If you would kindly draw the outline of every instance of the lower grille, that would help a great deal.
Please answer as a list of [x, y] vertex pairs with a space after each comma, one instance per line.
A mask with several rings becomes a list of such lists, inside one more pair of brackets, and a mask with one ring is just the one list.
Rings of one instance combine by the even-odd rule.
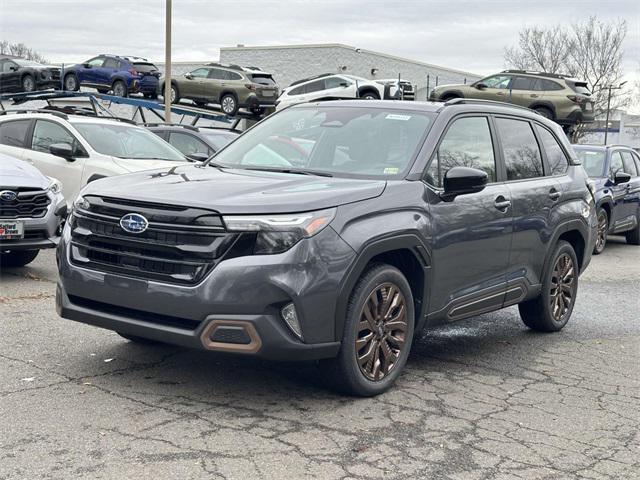
[[[168, 207], [164, 210], [161, 205], [136, 202], [128, 206], [125, 200], [94, 197], [84, 197], [91, 204], [88, 210], [75, 210], [71, 222], [71, 259], [74, 264], [102, 271], [124, 274], [139, 278], [189, 285], [197, 283], [211, 270], [236, 239], [238, 235], [226, 233], [218, 216], [214, 212], [198, 209]], [[147, 230], [138, 234], [125, 232], [119, 224], [120, 218], [129, 213], [137, 213], [146, 217], [149, 223]], [[203, 218], [207, 219], [209, 226], [197, 225]], [[170, 218], [172, 223], [164, 223]]]
[[[14, 219], [25, 218], [40, 218], [45, 216], [49, 205], [51, 201], [46, 191], [42, 190], [11, 190], [17, 192], [17, 197], [13, 200], [9, 201], [5, 200], [0, 200], [0, 218], [10, 218]], [[0, 190], [4, 190], [1, 186]]]

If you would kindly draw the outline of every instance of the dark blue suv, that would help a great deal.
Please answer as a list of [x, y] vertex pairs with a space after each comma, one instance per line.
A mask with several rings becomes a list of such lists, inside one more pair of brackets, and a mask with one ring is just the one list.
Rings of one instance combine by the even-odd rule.
[[132, 93], [142, 93], [147, 98], [156, 98], [160, 73], [155, 65], [140, 57], [110, 55], [102, 54], [87, 61], [64, 69], [64, 90], [77, 91], [81, 86], [95, 88], [101, 93], [112, 91], [114, 95], [125, 97]]
[[594, 180], [596, 189], [596, 200], [598, 220], [598, 232], [593, 254], [599, 254], [604, 250], [608, 234], [618, 234], [625, 235], [627, 242], [634, 245], [640, 245], [640, 156], [632, 148], [621, 145], [599, 146], [587, 145], [574, 145], [574, 149], [588, 175]]

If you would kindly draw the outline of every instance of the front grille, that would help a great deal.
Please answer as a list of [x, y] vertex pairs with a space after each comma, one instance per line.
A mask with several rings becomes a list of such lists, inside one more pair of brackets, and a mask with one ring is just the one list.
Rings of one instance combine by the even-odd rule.
[[[42, 190], [16, 189], [10, 189], [17, 193], [17, 198], [10, 201], [4, 200], [0, 198], [0, 218], [9, 218], [13, 219], [26, 218], [40, 218], [45, 216], [48, 207], [51, 202], [46, 191]], [[0, 191], [6, 190], [0, 187]]]
[[[199, 282], [215, 265], [236, 239], [237, 235], [227, 233], [218, 214], [208, 210], [131, 201], [102, 197], [88, 196], [89, 209], [75, 209], [71, 225], [71, 259], [74, 264], [88, 268], [142, 278], [181, 284], [194, 284]], [[150, 222], [146, 231], [137, 234], [126, 232], [120, 225], [120, 219], [129, 212], [143, 215]]]

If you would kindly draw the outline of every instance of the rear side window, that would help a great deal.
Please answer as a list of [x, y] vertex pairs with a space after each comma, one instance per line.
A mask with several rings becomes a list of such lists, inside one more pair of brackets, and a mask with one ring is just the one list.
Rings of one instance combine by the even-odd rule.
[[117, 69], [120, 67], [120, 63], [118, 60], [111, 58], [106, 58], [103, 65], [103, 68], [110, 68]]
[[540, 138], [542, 146], [546, 155], [550, 170], [547, 174], [552, 175], [560, 175], [565, 174], [568, 168], [568, 160], [562, 148], [557, 140], [550, 131], [540, 125], [536, 125], [536, 129]]
[[533, 90], [534, 79], [527, 77], [516, 77], [513, 83], [511, 88], [514, 90]]
[[209, 155], [209, 149], [207, 145], [193, 135], [176, 132], [171, 132], [169, 136], [169, 143], [175, 147], [186, 156], [194, 153], [203, 153]]
[[229, 71], [225, 71], [225, 79], [230, 80], [242, 80], [243, 77], [238, 73]]
[[324, 84], [324, 80], [319, 80], [306, 84], [305, 89], [305, 93], [312, 93], [318, 91], [324, 90], [325, 88]]
[[37, 120], [34, 129], [32, 143], [32, 150], [42, 152], [49, 153], [49, 148], [52, 144], [63, 143], [71, 145], [75, 154], [80, 154], [82, 148], [76, 138], [70, 132], [60, 125], [51, 121], [41, 120]]
[[0, 123], [0, 144], [3, 144], [16, 147], [25, 147], [26, 135], [30, 124], [30, 120], [18, 120], [14, 121], [11, 121]]
[[538, 82], [538, 86], [539, 84], [538, 90], [546, 91], [563, 90], [564, 88], [562, 85], [554, 81], [546, 79], [539, 79]]
[[539, 177], [543, 176], [544, 174], [539, 147], [530, 124], [526, 121], [502, 118], [497, 118], [496, 121], [501, 140], [503, 156], [505, 163], [508, 180], [515, 180]]
[[609, 170], [609, 176], [613, 179], [618, 172], [624, 172], [624, 166], [622, 157], [621, 152], [617, 151], [612, 153], [610, 165]]
[[623, 159], [624, 171], [629, 174], [633, 177], [638, 176], [638, 173], [631, 153], [627, 151], [622, 152]]
[[299, 95], [304, 93], [305, 86], [303, 85], [301, 85], [289, 91], [289, 95]]
[[482, 170], [488, 174], [489, 182], [496, 182], [496, 166], [493, 146], [488, 119], [484, 117], [465, 117], [455, 121], [447, 131], [441, 142], [436, 154], [427, 170], [425, 180], [432, 185], [442, 189], [444, 176], [449, 169], [458, 166], [470, 167]]

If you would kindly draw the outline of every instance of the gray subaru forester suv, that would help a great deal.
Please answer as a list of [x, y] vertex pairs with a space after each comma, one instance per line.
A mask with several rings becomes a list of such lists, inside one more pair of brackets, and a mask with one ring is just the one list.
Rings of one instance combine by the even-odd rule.
[[110, 329], [133, 341], [157, 341], [201, 349], [282, 360], [322, 360], [321, 372], [344, 392], [366, 396], [384, 392], [397, 379], [406, 363], [415, 331], [517, 304], [524, 324], [535, 330], [548, 332], [562, 330], [572, 313], [578, 293], [578, 277], [590, 261], [596, 225], [593, 195], [585, 175], [559, 126], [531, 111], [490, 102], [459, 100], [447, 104], [379, 101], [338, 101], [294, 106], [268, 117], [202, 164], [142, 172], [89, 183], [76, 200], [58, 250], [60, 276], [56, 298], [61, 317]]

